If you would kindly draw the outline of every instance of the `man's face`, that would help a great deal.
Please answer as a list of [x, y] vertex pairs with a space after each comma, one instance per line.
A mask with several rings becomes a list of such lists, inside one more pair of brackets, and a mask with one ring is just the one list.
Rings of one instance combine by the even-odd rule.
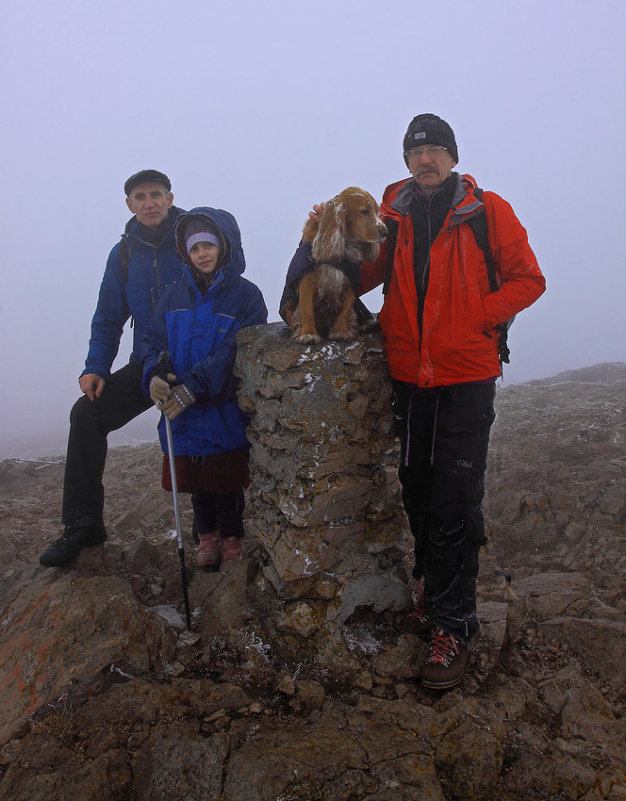
[[164, 221], [173, 202], [173, 194], [168, 192], [162, 184], [157, 182], [145, 182], [137, 185], [126, 199], [127, 206], [132, 213], [136, 215], [138, 221], [149, 228], [155, 229]]
[[412, 149], [407, 153], [408, 167], [411, 174], [421, 190], [428, 196], [441, 187], [445, 180], [449, 177], [456, 162], [445, 148], [438, 146], [428, 145]]

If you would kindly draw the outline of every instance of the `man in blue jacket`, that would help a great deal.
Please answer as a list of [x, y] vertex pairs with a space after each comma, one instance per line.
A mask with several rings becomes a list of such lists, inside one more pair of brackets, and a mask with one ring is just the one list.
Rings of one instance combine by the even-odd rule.
[[[182, 278], [184, 267], [175, 250], [174, 225], [181, 210], [173, 206], [170, 180], [164, 173], [154, 170], [142, 170], [129, 178], [124, 186], [128, 208], [134, 215], [127, 225], [121, 241], [114, 246], [109, 255], [91, 328], [91, 335], [85, 369], [78, 380], [84, 394], [72, 407], [65, 471], [62, 512], [63, 534], [41, 554], [40, 564], [51, 567], [64, 565], [76, 557], [83, 548], [103, 543], [107, 537], [103, 521], [104, 493], [102, 482], [107, 450], [107, 434], [119, 428], [152, 406], [143, 393], [140, 349], [146, 328], [157, 302], [167, 287]], [[133, 348], [129, 363], [114, 373], [109, 372], [118, 351], [123, 328], [130, 316], [134, 327]]]

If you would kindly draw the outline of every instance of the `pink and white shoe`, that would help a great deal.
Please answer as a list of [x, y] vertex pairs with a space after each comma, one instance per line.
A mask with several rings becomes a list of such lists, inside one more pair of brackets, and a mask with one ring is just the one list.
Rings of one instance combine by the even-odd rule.
[[217, 570], [222, 557], [222, 542], [219, 531], [215, 531], [204, 534], [198, 534], [199, 542], [197, 554], [197, 563], [198, 567]]
[[224, 565], [226, 563], [242, 559], [243, 541], [243, 537], [227, 537], [222, 540], [222, 555], [221, 564]]

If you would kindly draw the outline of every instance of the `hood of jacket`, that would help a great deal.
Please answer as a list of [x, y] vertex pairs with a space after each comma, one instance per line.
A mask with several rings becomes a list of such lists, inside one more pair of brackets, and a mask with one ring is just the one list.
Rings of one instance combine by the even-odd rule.
[[[408, 178], [397, 182], [389, 186], [385, 191], [381, 211], [390, 216], [397, 215], [405, 216], [409, 214], [415, 193], [419, 191], [413, 178]], [[473, 216], [483, 207], [483, 203], [474, 196], [474, 191], [478, 185], [472, 175], [453, 172], [452, 176], [456, 179], [456, 186], [453, 193], [451, 207], [456, 214], [467, 220], [467, 215]]]
[[184, 231], [189, 220], [193, 218], [206, 218], [221, 231], [227, 242], [226, 260], [219, 268], [225, 277], [238, 276], [243, 274], [245, 270], [245, 258], [242, 247], [240, 230], [235, 218], [229, 211], [208, 207], [195, 207], [179, 216], [175, 228], [175, 237], [177, 253], [189, 268], [191, 263], [187, 252]]

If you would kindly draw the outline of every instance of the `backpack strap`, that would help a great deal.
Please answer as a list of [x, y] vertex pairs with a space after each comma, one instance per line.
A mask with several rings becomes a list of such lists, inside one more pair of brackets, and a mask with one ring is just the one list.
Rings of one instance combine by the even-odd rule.
[[[494, 293], [501, 284], [495, 259], [490, 244], [487, 217], [483, 206], [481, 212], [465, 220], [473, 232], [478, 245], [484, 253], [490, 290]], [[508, 331], [513, 319], [497, 326], [499, 333], [499, 355], [501, 363], [510, 363], [510, 351], [507, 343]], [[482, 201], [483, 189], [478, 187], [474, 191], [475, 197]]]
[[120, 266], [124, 282], [127, 283], [129, 275], [129, 264], [131, 252], [130, 244], [125, 236], [122, 236], [120, 241], [119, 250], [119, 258]]
[[[129, 264], [131, 252], [131, 247], [129, 242], [125, 236], [122, 236], [120, 242], [118, 255], [123, 279], [125, 284], [128, 284], [129, 272]], [[134, 328], [134, 319], [131, 315], [130, 322], [130, 328]]]
[[[466, 220], [473, 232], [478, 245], [484, 253], [485, 258], [490, 289], [493, 292], [499, 288], [499, 283], [496, 265], [491, 248], [489, 240], [489, 235], [486, 214], [483, 207], [482, 211], [474, 216]], [[482, 200], [483, 189], [477, 187], [474, 192], [475, 196], [480, 200]]]

